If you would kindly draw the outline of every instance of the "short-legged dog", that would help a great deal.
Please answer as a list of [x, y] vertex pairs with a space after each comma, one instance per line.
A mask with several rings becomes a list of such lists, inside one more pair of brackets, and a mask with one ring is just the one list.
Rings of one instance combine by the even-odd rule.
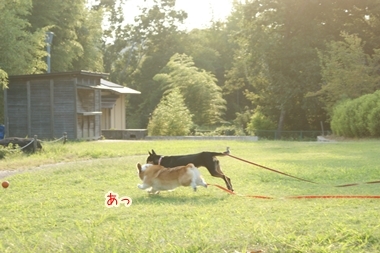
[[146, 164], [142, 165], [138, 162], [136, 166], [137, 168], [139, 177], [142, 181], [142, 184], [138, 184], [138, 188], [143, 189], [147, 189], [152, 188], [147, 192], [156, 194], [160, 191], [165, 191], [174, 189], [180, 186], [191, 186], [195, 192], [198, 186], [202, 186], [207, 187], [207, 184], [202, 177], [198, 169], [191, 163], [187, 165], [183, 166], [179, 166], [171, 168], [167, 168], [160, 165]]

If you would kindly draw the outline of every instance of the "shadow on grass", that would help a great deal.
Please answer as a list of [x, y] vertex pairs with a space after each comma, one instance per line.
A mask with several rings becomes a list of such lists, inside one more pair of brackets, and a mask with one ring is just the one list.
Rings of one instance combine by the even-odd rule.
[[133, 204], [154, 204], [177, 205], [191, 205], [198, 206], [213, 205], [217, 203], [226, 201], [229, 197], [228, 195], [222, 196], [205, 195], [203, 194], [198, 196], [195, 192], [193, 196], [186, 195], [182, 195], [178, 194], [174, 195], [170, 193], [162, 193], [158, 194], [148, 194], [144, 196], [137, 196], [133, 198]]

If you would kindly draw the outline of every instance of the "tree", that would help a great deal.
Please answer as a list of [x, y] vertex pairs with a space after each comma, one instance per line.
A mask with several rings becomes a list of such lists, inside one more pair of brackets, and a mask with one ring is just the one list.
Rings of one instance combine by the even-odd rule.
[[102, 21], [101, 14], [94, 10], [87, 9], [86, 5], [86, 0], [50, 0], [48, 4], [45, 0], [33, 0], [33, 7], [28, 19], [31, 24], [30, 30], [34, 31], [39, 29], [48, 27], [50, 31], [54, 33], [53, 42], [51, 48], [51, 71], [56, 72], [69, 71], [83, 69], [96, 71], [102, 69], [101, 58], [101, 27]]
[[78, 55], [78, 57], [73, 60], [73, 70], [87, 70], [97, 72], [104, 72], [103, 53], [102, 49], [103, 45], [102, 36], [103, 36], [103, 32], [101, 24], [103, 19], [103, 9], [95, 10], [83, 9], [83, 19], [80, 27], [76, 29], [76, 33], [78, 37], [78, 43], [83, 47], [83, 53]]
[[8, 82], [8, 75], [4, 70], [0, 69], [0, 90], [4, 90], [7, 86]]
[[[260, 130], [273, 130], [276, 128], [276, 124], [260, 112], [260, 108], [257, 108], [251, 118], [249, 123], [247, 124], [247, 128], [246, 130], [249, 134], [254, 135], [258, 135]], [[270, 132], [269, 135], [271, 134]]]
[[[327, 116], [322, 103], [315, 97], [305, 96], [310, 92], [319, 91], [321, 84], [320, 68], [318, 54], [316, 49], [324, 50], [326, 41], [337, 40], [341, 31], [358, 32], [370, 40], [372, 45], [379, 45], [378, 25], [379, 1], [368, 1], [340, 0], [336, 1], [320, 0], [307, 1], [299, 0], [280, 1], [274, 0], [248, 0], [243, 3], [235, 2], [235, 12], [230, 17], [237, 29], [231, 35], [237, 46], [235, 51], [233, 67], [228, 71], [225, 90], [231, 93], [243, 94], [252, 103], [251, 107], [261, 106], [261, 112], [272, 120], [277, 122], [279, 131], [284, 128], [291, 129], [314, 129], [319, 126], [319, 122], [327, 120]], [[373, 47], [364, 51], [372, 51]]]
[[10, 75], [21, 74], [29, 74], [40, 73], [46, 69], [46, 65], [43, 58], [47, 55], [44, 49], [45, 43], [45, 28], [36, 29], [33, 33], [28, 30], [30, 25], [27, 19], [32, 3], [30, 0], [11, 1], [12, 0], [3, 0], [0, 4], [0, 56], [0, 69], [1, 69]]
[[128, 116], [134, 124], [127, 127], [146, 127], [149, 115], [157, 105], [162, 97], [162, 92], [157, 84], [152, 79], [167, 63], [172, 55], [183, 51], [182, 40], [182, 32], [178, 31], [178, 26], [187, 16], [185, 12], [175, 10], [175, 0], [154, 0], [155, 5], [150, 8], [145, 8], [141, 9], [141, 14], [135, 17], [135, 23], [126, 26], [118, 32], [115, 41], [106, 55], [106, 60], [111, 73], [110, 77], [112, 81], [123, 84], [140, 91], [145, 95], [145, 100], [143, 101], [135, 96], [129, 98], [130, 114]]
[[[314, 47], [322, 43], [318, 36], [320, 32], [317, 25], [313, 21], [316, 16], [314, 2], [309, 2], [293, 0], [287, 2], [266, 0], [267, 1], [252, 1], [243, 6], [237, 5], [236, 11], [241, 17], [239, 27], [241, 31], [235, 34], [234, 39], [238, 46], [234, 56], [234, 65], [228, 73], [228, 80], [225, 89], [233, 92], [240, 90], [253, 105], [253, 109], [259, 105], [263, 114], [271, 120], [277, 122], [279, 133], [285, 127], [289, 129], [307, 129], [312, 125], [316, 125], [309, 113], [309, 108], [316, 108], [317, 99], [305, 99], [304, 94], [320, 81], [317, 53]], [[316, 111], [312, 109], [315, 116]]]
[[152, 136], [181, 136], [189, 134], [193, 124], [191, 118], [190, 112], [185, 105], [184, 100], [178, 89], [174, 89], [164, 97], [157, 106], [153, 113], [152, 117], [148, 125], [148, 134]]
[[[17, 1], [7, 0], [2, 0], [0, 3], [0, 59], [0, 87], [2, 91], [8, 85], [8, 75], [15, 75], [40, 73], [47, 69], [43, 57], [47, 56], [44, 49], [45, 43], [45, 35], [46, 29], [42, 28], [30, 33], [28, 29], [30, 25], [28, 22], [27, 17], [31, 8], [32, 4], [30, 0], [21, 0]], [[0, 103], [0, 122], [4, 122], [3, 107], [5, 103]], [[3, 101], [3, 92], [0, 92], [0, 101]]]
[[[7, 87], [8, 81], [8, 74], [4, 71], [1, 68], [0, 70], [0, 91], [2, 91]], [[1, 123], [4, 122], [4, 103], [1, 103], [0, 108], [0, 121]], [[3, 92], [0, 92], [0, 101], [3, 101]]]
[[[222, 88], [224, 87], [226, 78], [226, 70], [232, 67], [233, 53], [234, 45], [229, 38], [230, 38], [231, 30], [226, 25], [226, 23], [220, 22], [213, 22], [209, 28], [203, 29], [195, 29], [184, 35], [185, 39], [183, 40], [184, 46], [184, 53], [193, 58], [194, 63], [197, 68], [202, 69], [213, 74], [217, 80], [217, 85]], [[235, 117], [235, 113], [241, 111], [237, 104], [236, 95], [234, 94], [223, 94], [223, 98], [225, 98], [228, 104], [225, 116], [226, 121], [232, 121]]]
[[165, 92], [170, 92], [174, 89], [178, 88], [183, 96], [185, 100], [186, 105], [194, 116], [193, 121], [199, 125], [212, 125], [218, 123], [222, 120], [222, 116], [225, 109], [225, 101], [222, 97], [221, 88], [217, 86], [215, 77], [210, 73], [195, 67], [191, 57], [184, 54], [175, 54], [170, 60], [163, 70], [153, 78], [157, 82], [158, 82]]
[[98, 0], [98, 4], [91, 7], [95, 10], [99, 10], [102, 9], [107, 17], [108, 17], [107, 22], [110, 25], [104, 29], [104, 35], [103, 37], [104, 41], [102, 49], [103, 56], [103, 60], [104, 68], [107, 73], [111, 73], [111, 79], [115, 80], [113, 73], [118, 69], [114, 67], [114, 63], [118, 60], [122, 50], [127, 46], [126, 40], [127, 39], [123, 36], [124, 32], [122, 28], [124, 19], [123, 14], [123, 8], [124, 0], [111, 1], [105, 0]]
[[323, 103], [327, 112], [331, 114], [335, 104], [342, 99], [352, 99], [357, 98], [363, 95], [372, 93], [376, 90], [380, 89], [380, 77], [378, 73], [380, 54], [380, 49], [375, 49], [372, 56], [365, 53], [363, 48], [364, 44], [358, 36], [344, 33], [341, 34], [343, 41], [332, 41], [328, 43], [326, 50], [318, 52], [321, 63], [322, 85], [320, 90], [309, 94], [318, 96]]

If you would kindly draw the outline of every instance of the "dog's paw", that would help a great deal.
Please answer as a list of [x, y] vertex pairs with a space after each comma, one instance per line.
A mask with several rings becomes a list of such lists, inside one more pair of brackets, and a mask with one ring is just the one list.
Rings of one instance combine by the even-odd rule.
[[158, 194], [161, 192], [156, 190], [154, 190], [152, 189], [147, 192], [150, 194]]

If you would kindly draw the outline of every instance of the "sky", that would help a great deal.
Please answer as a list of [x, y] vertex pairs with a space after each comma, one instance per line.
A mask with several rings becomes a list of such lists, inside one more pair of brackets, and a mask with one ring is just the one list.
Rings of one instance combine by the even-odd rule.
[[[205, 28], [209, 26], [211, 20], [224, 20], [231, 13], [233, 0], [176, 0], [176, 10], [183, 10], [188, 13], [188, 18], [185, 20], [184, 29], [189, 30], [196, 28]], [[154, 3], [153, 0], [126, 0], [124, 10], [125, 15], [124, 17], [127, 23], [132, 23], [135, 16], [140, 14], [138, 6], [144, 7], [148, 7]]]

